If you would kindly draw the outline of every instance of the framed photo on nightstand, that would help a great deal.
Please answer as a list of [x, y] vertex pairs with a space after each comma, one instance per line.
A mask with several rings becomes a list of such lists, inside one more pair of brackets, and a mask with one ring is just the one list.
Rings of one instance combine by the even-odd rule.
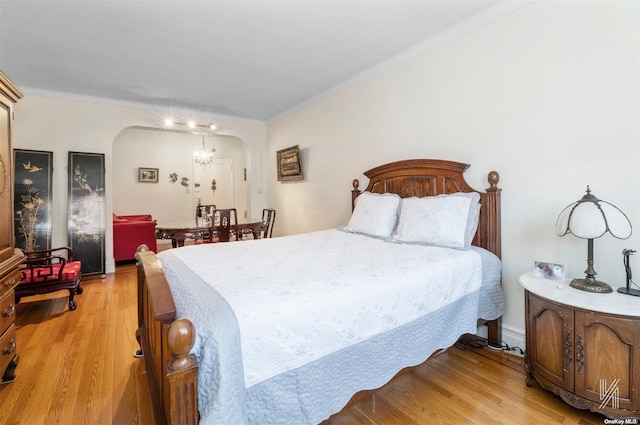
[[533, 276], [537, 278], [541, 278], [555, 280], [564, 280], [566, 275], [565, 270], [565, 266], [563, 265], [545, 262], [535, 261], [533, 271]]

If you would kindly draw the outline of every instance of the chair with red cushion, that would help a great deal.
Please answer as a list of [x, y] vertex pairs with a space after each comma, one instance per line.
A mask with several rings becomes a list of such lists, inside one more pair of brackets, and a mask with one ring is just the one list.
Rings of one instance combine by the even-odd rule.
[[30, 252], [24, 252], [26, 259], [21, 266], [21, 282], [15, 289], [16, 302], [19, 302], [22, 297], [65, 290], [69, 290], [69, 310], [75, 310], [77, 306], [73, 296], [83, 293], [80, 284], [82, 275], [80, 261], [73, 261], [73, 251], [69, 246]]

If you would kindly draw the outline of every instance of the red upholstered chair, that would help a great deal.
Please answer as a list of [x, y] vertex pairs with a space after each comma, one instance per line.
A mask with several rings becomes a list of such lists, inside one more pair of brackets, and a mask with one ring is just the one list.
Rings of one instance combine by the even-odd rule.
[[116, 262], [134, 260], [137, 247], [143, 244], [147, 245], [150, 250], [157, 253], [157, 241], [155, 236], [156, 222], [150, 214], [128, 215], [119, 215], [113, 214], [113, 238], [114, 258]]
[[69, 290], [69, 310], [75, 310], [77, 305], [74, 299], [75, 294], [81, 294], [83, 290], [80, 285], [82, 275], [80, 261], [73, 261], [73, 250], [69, 247], [62, 247], [30, 252], [23, 252], [27, 259], [21, 266], [21, 282], [15, 289], [16, 302], [20, 302], [21, 297], [54, 292], [62, 290]]
[[212, 218], [213, 224], [209, 232], [209, 238], [196, 239], [194, 244], [225, 242], [229, 242], [233, 236], [238, 241], [239, 230], [238, 227], [237, 212], [235, 208], [228, 209], [214, 209]]

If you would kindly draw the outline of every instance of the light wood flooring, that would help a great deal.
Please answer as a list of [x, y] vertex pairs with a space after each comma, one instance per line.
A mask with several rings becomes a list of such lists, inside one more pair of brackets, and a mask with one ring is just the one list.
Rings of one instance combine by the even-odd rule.
[[[83, 279], [84, 293], [76, 297], [78, 309], [68, 312], [65, 292], [26, 298], [17, 306], [17, 340], [20, 359], [15, 382], [0, 386], [0, 424], [154, 424], [143, 362], [132, 355], [136, 348], [135, 331], [137, 320], [136, 312], [135, 269], [133, 265], [125, 265], [104, 279]], [[525, 387], [522, 360], [487, 348], [464, 350], [452, 347], [419, 366], [399, 376], [382, 388], [360, 400], [357, 404], [326, 421], [323, 425], [336, 425], [489, 424], [604, 424], [604, 416], [568, 407], [557, 397], [541, 389], [536, 384], [531, 388]]]

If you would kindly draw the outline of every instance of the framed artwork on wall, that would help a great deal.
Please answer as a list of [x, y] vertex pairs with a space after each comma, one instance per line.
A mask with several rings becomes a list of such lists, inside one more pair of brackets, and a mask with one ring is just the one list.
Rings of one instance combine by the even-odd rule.
[[303, 179], [303, 175], [300, 163], [300, 154], [298, 144], [289, 148], [277, 151], [277, 171], [278, 181], [286, 181], [301, 180]]
[[52, 192], [53, 152], [45, 151], [14, 149], [15, 179], [14, 184], [14, 203], [13, 207], [14, 215], [15, 242], [16, 246], [24, 251], [31, 251], [42, 250], [51, 248], [51, 212]]
[[155, 168], [139, 167], [138, 170], [138, 182], [153, 183], [158, 183], [158, 179], [159, 169]]
[[94, 153], [69, 152], [68, 165], [68, 236], [69, 246], [74, 250], [74, 260], [82, 261], [82, 275], [105, 274], [105, 206], [104, 193], [105, 167], [104, 154]]

